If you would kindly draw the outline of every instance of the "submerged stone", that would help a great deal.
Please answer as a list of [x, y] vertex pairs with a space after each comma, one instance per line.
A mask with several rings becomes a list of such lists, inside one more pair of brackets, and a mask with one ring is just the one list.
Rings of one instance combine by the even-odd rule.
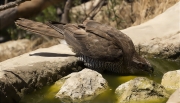
[[138, 77], [125, 83], [119, 86], [115, 91], [116, 95], [117, 93], [118, 98], [118, 102], [120, 103], [124, 102], [141, 103], [141, 102], [144, 103], [159, 101], [166, 101], [169, 96], [169, 95], [163, 86], [159, 84], [154, 82], [154, 81], [147, 79], [149, 78], [143, 77]]
[[98, 95], [105, 91], [108, 87], [108, 83], [107, 82], [102, 76], [102, 75], [95, 71], [88, 69], [84, 69], [81, 71], [76, 73], [72, 73], [69, 75], [61, 79], [61, 81], [65, 81], [60, 90], [56, 95], [56, 97], [60, 99], [62, 102], [67, 103], [81, 103], [88, 102], [92, 100]]

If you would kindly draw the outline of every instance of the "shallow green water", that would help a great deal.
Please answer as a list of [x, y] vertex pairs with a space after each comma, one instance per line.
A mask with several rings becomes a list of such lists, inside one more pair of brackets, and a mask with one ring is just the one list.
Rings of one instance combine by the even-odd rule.
[[[121, 84], [130, 80], [136, 77], [140, 77], [138, 76], [122, 76], [111, 74], [104, 73], [103, 76], [108, 82], [110, 89], [108, 90], [104, 93], [96, 97], [91, 103], [116, 103], [117, 100], [115, 95], [114, 92], [117, 87]], [[20, 103], [61, 103], [59, 99], [54, 98], [55, 94], [59, 91], [59, 85], [55, 84], [53, 85], [44, 87], [43, 89], [37, 91], [27, 95], [22, 99]], [[147, 75], [146, 77], [147, 77], [159, 83], [160, 83], [163, 75], [165, 73], [168, 71], [170, 71], [180, 69], [180, 61], [174, 61], [159, 59], [155, 58], [152, 58], [148, 59], [153, 66], [155, 70], [153, 75], [151, 76]], [[161, 102], [160, 101], [157, 103], [165, 103], [165, 101]], [[154, 101], [150, 103], [155, 103]]]

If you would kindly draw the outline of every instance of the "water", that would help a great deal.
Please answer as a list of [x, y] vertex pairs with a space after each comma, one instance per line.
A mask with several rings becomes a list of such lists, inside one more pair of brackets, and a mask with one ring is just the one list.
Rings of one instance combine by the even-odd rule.
[[[91, 103], [116, 103], [117, 99], [114, 93], [115, 89], [121, 84], [135, 78], [136, 77], [142, 76], [143, 75], [135, 76], [121, 76], [112, 74], [104, 73], [103, 76], [108, 82], [109, 87], [110, 87], [107, 91], [100, 95], [95, 98]], [[54, 98], [55, 94], [59, 91], [60, 85], [56, 84], [52, 84], [54, 85], [47, 86], [42, 89], [37, 91], [30, 94], [25, 95], [25, 97], [19, 102], [22, 103], [61, 103], [59, 99]], [[153, 80], [158, 83], [161, 83], [161, 81], [163, 74], [169, 71], [180, 69], [180, 61], [174, 61], [166, 60], [155, 58], [150, 58], [148, 59], [153, 66], [155, 70], [153, 75], [151, 76], [147, 75], [144, 77], [148, 77], [148, 78]], [[162, 101], [158, 101], [158, 103], [164, 103], [167, 101], [163, 100]], [[152, 101], [148, 103], [156, 103], [154, 102], [156, 101]], [[157, 100], [156, 102], [157, 103]]]

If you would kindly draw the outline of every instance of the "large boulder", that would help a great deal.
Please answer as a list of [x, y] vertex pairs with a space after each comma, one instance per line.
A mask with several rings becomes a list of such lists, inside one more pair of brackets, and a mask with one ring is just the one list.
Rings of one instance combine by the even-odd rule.
[[115, 91], [115, 93], [116, 93], [118, 97], [118, 101], [119, 103], [124, 102], [139, 102], [137, 103], [141, 102], [146, 103], [144, 102], [151, 101], [155, 101], [153, 102], [162, 101], [166, 101], [169, 96], [169, 94], [168, 94], [163, 86], [159, 84], [154, 82], [154, 81], [147, 79], [149, 78], [143, 77], [138, 77], [125, 83], [119, 86]]
[[14, 103], [14, 102], [18, 103], [23, 96], [24, 94], [32, 92], [46, 85], [53, 83], [58, 80], [62, 77], [72, 72], [77, 70], [78, 68], [81, 69], [79, 65], [78, 59], [73, 55], [75, 55], [67, 45], [60, 44], [49, 48], [39, 49], [35, 51], [30, 52], [2, 62], [0, 62], [0, 99], [1, 103]]
[[179, 88], [180, 88], [180, 70], [176, 70], [174, 71], [170, 71], [164, 74], [162, 79], [161, 84], [168, 90], [175, 90]]
[[56, 97], [60, 99], [63, 103], [78, 103], [87, 102], [91, 100], [106, 90], [107, 90], [108, 86], [108, 84], [106, 80], [102, 77], [102, 75], [95, 71], [88, 69], [83, 69], [82, 71], [75, 73], [73, 73], [61, 79], [60, 81], [65, 81], [60, 90], [56, 95]]
[[150, 20], [142, 24], [137, 26], [133, 26], [129, 28], [122, 30], [122, 31], [130, 37], [135, 45], [138, 51], [145, 53], [149, 53], [153, 55], [154, 56], [160, 56], [166, 58], [176, 58], [180, 57], [180, 29], [179, 25], [180, 21], [179, 15], [180, 9], [179, 10], [180, 2], [177, 3], [171, 7], [161, 14]]

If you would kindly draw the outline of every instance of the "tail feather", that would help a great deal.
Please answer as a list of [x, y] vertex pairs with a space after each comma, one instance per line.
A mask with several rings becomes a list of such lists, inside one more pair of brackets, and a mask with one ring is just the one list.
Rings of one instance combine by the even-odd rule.
[[[62, 33], [64, 32], [59, 32], [56, 30], [55, 30], [50, 26], [49, 25], [51, 24], [47, 24], [47, 25], [40, 22], [37, 22], [30, 20], [22, 18], [21, 18], [14, 23], [19, 27], [23, 29], [34, 33], [37, 34], [50, 36], [58, 38], [64, 38]], [[63, 31], [63, 29], [60, 30]]]
[[55, 30], [63, 35], [64, 33], [64, 27], [63, 27], [65, 24], [57, 22], [51, 21], [45, 24], [47, 24], [47, 25]]

